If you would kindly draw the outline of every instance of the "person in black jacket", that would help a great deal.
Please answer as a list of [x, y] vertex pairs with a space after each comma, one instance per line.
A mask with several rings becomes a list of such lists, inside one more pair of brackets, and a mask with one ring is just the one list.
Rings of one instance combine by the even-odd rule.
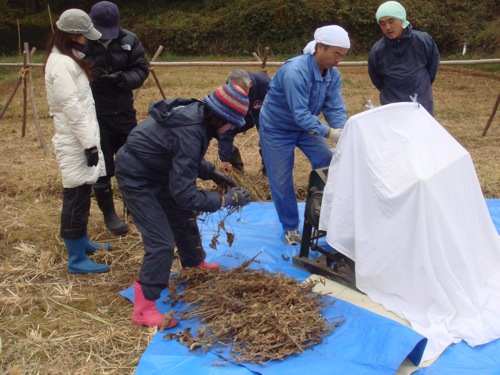
[[380, 101], [382, 105], [393, 103], [417, 101], [432, 115], [434, 115], [434, 105], [432, 85], [435, 79], [439, 65], [440, 57], [437, 45], [428, 33], [421, 31], [415, 30], [406, 17], [406, 10], [398, 1], [387, 1], [380, 5], [376, 13], [376, 19], [384, 36], [372, 46], [368, 59], [368, 73], [373, 84], [380, 92]]
[[[205, 96], [205, 100], [178, 98], [156, 102], [150, 106], [149, 117], [132, 130], [125, 144], [118, 152], [116, 158], [116, 178], [125, 202], [142, 237], [145, 253], [139, 279], [134, 284], [134, 309], [132, 320], [133, 325], [162, 326], [165, 317], [157, 310], [155, 302], [160, 296], [160, 292], [168, 286], [169, 275], [174, 257], [174, 243], [177, 249], [182, 267], [192, 267], [213, 270], [221, 270], [220, 264], [206, 262], [195, 212], [215, 212], [222, 207], [243, 206], [249, 203], [250, 192], [234, 186], [224, 196], [215, 191], [197, 190], [196, 179], [213, 180], [217, 183], [225, 182], [226, 175], [216, 170], [214, 165], [204, 160], [210, 139], [231, 129], [245, 125], [244, 117], [248, 109], [248, 96], [237, 84], [218, 87], [213, 94]], [[172, 328], [177, 322], [175, 318], [163, 325]]]
[[[244, 164], [239, 149], [233, 144], [235, 136], [240, 133], [245, 132], [255, 126], [259, 129], [259, 116], [261, 107], [268, 90], [269, 83], [271, 79], [265, 72], [252, 72], [242, 69], [235, 69], [228, 74], [227, 83], [237, 85], [244, 89], [249, 98], [249, 110], [245, 118], [245, 125], [226, 132], [220, 136], [219, 143], [219, 157], [221, 161], [220, 165], [220, 169], [227, 173], [231, 172], [232, 168], [242, 171], [244, 170]], [[266, 176], [266, 169], [262, 162], [261, 172]], [[262, 156], [261, 152], [259, 146], [259, 151]]]
[[118, 7], [114, 3], [107, 1], [102, 1], [95, 4], [91, 9], [90, 16], [96, 29], [102, 33], [101, 39], [88, 43], [84, 52], [87, 59], [92, 63], [92, 88], [100, 130], [101, 146], [104, 156], [106, 168], [106, 176], [100, 178], [93, 186], [93, 191], [99, 207], [103, 213], [106, 227], [115, 235], [122, 235], [128, 232], [128, 225], [118, 217], [115, 211], [111, 186], [111, 178], [114, 174], [114, 158], [117, 151], [125, 142], [130, 131], [137, 125], [136, 114], [133, 104], [133, 90], [139, 88], [149, 75], [149, 66], [143, 45], [135, 34], [120, 27], [120, 16]]

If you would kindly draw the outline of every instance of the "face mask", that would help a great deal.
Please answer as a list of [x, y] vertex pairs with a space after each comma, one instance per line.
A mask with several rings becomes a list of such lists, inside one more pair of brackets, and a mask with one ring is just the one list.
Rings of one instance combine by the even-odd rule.
[[70, 43], [70, 47], [80, 52], [83, 52], [85, 48], [85, 44], [82, 44], [76, 41], [71, 41]]

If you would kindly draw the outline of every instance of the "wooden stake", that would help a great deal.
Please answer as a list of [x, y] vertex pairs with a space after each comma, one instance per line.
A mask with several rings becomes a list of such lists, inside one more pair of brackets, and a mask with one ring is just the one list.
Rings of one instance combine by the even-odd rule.
[[497, 111], [500, 104], [500, 93], [497, 98], [496, 103], [485, 127], [483, 131], [482, 136], [485, 136], [495, 116]]
[[[150, 63], [149, 59], [148, 62], [149, 70], [155, 81], [157, 86], [158, 87], [163, 99], [165, 100], [166, 96], [163, 90], [160, 82], [153, 67], [152, 68], [151, 62], [154, 62], [159, 56], [163, 50], [165, 48], [161, 45], [160, 45], [152, 59]], [[134, 100], [135, 100], [142, 86], [141, 87], [137, 89], [134, 95]]]
[[269, 47], [265, 47], [264, 56], [264, 57], [262, 61], [261, 69], [264, 70], [265, 70], [267, 61], [269, 54]]

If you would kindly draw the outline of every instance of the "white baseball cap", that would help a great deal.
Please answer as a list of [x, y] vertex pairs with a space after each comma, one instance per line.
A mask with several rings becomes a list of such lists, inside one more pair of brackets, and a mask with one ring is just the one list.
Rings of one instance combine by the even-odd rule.
[[95, 29], [91, 20], [88, 14], [83, 11], [79, 9], [68, 9], [62, 13], [59, 19], [56, 23], [57, 28], [62, 31], [67, 33], [74, 34], [79, 34], [84, 35], [87, 39], [92, 40], [97, 40], [101, 38], [101, 33]]

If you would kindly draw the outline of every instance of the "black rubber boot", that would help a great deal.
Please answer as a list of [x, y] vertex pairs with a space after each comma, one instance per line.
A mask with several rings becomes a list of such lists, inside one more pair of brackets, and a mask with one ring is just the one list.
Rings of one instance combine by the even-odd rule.
[[98, 205], [104, 216], [104, 222], [108, 230], [112, 233], [116, 235], [123, 235], [127, 233], [129, 229], [127, 224], [118, 217], [115, 211], [112, 190], [110, 186], [102, 188], [101, 187], [93, 189], [95, 197], [97, 201]]
[[235, 151], [233, 153], [231, 157], [230, 162], [233, 167], [234, 168], [242, 172], [244, 171], [244, 163], [243, 163], [239, 149], [235, 147]]

